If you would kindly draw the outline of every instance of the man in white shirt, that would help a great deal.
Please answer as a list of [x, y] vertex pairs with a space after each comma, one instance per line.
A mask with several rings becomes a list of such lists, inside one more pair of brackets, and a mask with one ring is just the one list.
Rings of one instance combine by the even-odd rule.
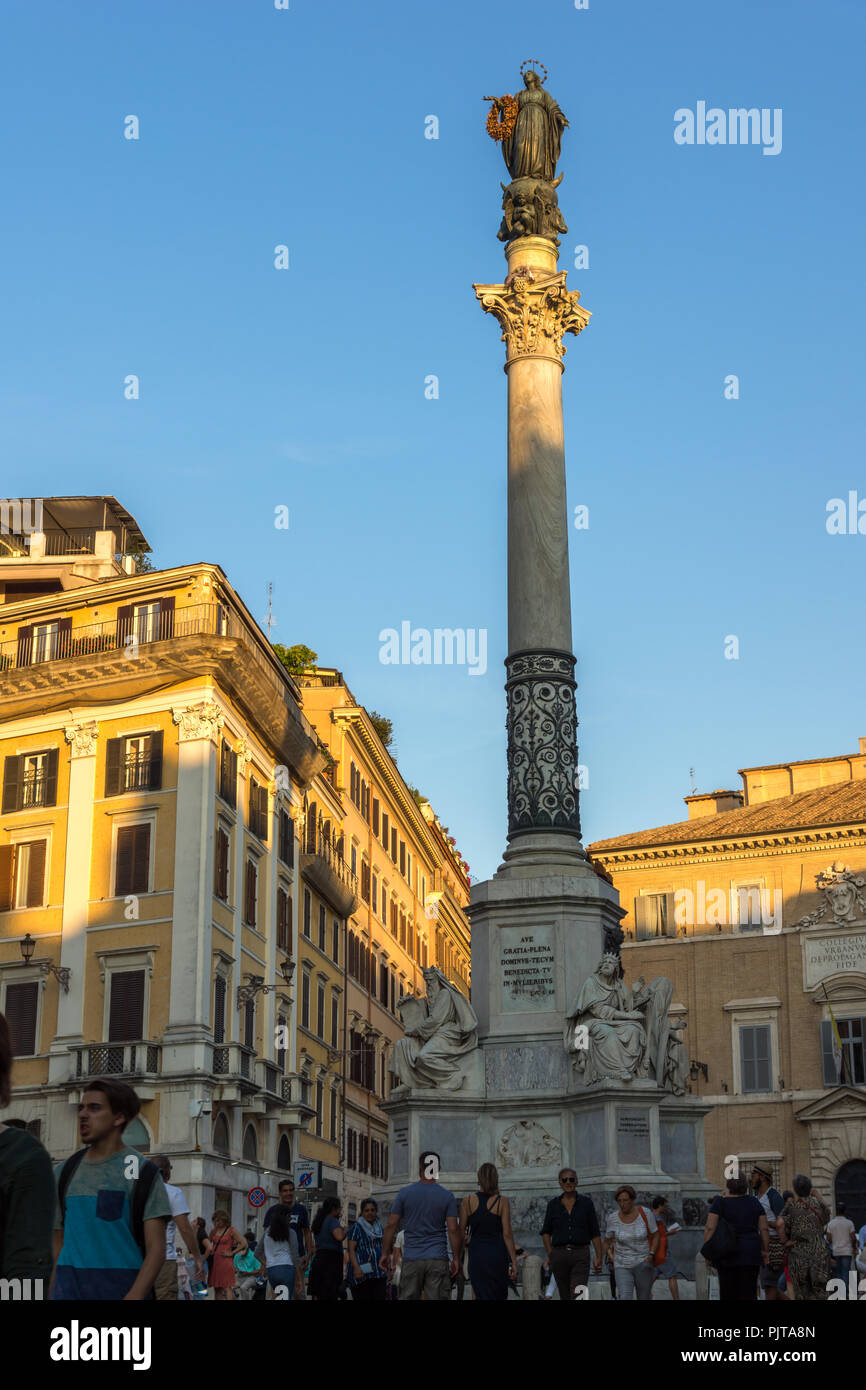
[[827, 1224], [827, 1234], [831, 1242], [831, 1249], [834, 1263], [833, 1277], [847, 1281], [853, 1259], [856, 1254], [856, 1231], [853, 1223], [845, 1214], [846, 1209], [844, 1203], [837, 1203], [836, 1216]]
[[203, 1267], [199, 1245], [189, 1219], [189, 1207], [181, 1189], [169, 1181], [171, 1174], [171, 1163], [165, 1155], [158, 1155], [152, 1160], [162, 1175], [171, 1211], [171, 1217], [166, 1226], [166, 1255], [165, 1262], [154, 1283], [154, 1297], [158, 1300], [178, 1300], [178, 1273], [176, 1241], [179, 1230], [194, 1262], [194, 1277], [197, 1282], [203, 1279]]

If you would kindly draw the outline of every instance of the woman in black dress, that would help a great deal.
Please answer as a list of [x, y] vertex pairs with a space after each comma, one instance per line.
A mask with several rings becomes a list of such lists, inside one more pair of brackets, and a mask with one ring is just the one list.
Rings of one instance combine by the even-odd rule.
[[460, 1230], [461, 1240], [461, 1254], [468, 1241], [469, 1280], [472, 1290], [473, 1299], [488, 1301], [506, 1301], [508, 1296], [509, 1276], [517, 1278], [517, 1259], [512, 1231], [509, 1199], [499, 1193], [498, 1171], [494, 1165], [486, 1162], [478, 1170], [479, 1192], [465, 1198], [461, 1206]]
[[309, 1297], [316, 1301], [339, 1301], [340, 1288], [343, 1278], [343, 1244], [346, 1233], [340, 1222], [341, 1203], [338, 1198], [325, 1198], [312, 1224], [312, 1233], [316, 1243], [316, 1251], [310, 1268]]

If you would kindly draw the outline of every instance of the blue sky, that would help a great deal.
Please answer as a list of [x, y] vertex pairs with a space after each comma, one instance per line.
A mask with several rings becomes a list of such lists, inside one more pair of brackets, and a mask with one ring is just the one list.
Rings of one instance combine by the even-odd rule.
[[[275, 641], [305, 642], [344, 673], [359, 701], [393, 718], [401, 771], [430, 797], [480, 878], [495, 870], [504, 843], [505, 387], [498, 327], [476, 304], [471, 282], [501, 279], [499, 151], [485, 134], [483, 94], [518, 90], [520, 61], [540, 57], [567, 118], [559, 200], [569, 227], [559, 259], [594, 318], [568, 350], [564, 389], [569, 506], [589, 505], [590, 529], [572, 532], [572, 584], [581, 756], [590, 773], [581, 808], [587, 840], [683, 818], [691, 765], [700, 791], [736, 784], [737, 767], [854, 750], [866, 727], [861, 595], [866, 536], [826, 534], [827, 500], [866, 490], [863, 450], [864, 223], [862, 62], [866, 16], [861, 0], [702, 3], [697, 0], [594, 0], [581, 12], [569, 0], [425, 5], [294, 0], [286, 13], [267, 0], [68, 5], [6, 0], [2, 23], [3, 318], [0, 412], [4, 496], [115, 493], [139, 520], [161, 567], [201, 559], [217, 561], [258, 617], [274, 582]], [[417, 627], [487, 628], [489, 670], [381, 665], [378, 632], [408, 619]], [[706, 104], [783, 109], [783, 151], [674, 144], [674, 111]], [[275, 245], [289, 246], [290, 270], [274, 270]], [[128, 373], [140, 376], [140, 400], [123, 399]], [[122, 138], [126, 115], [139, 116], [140, 140]], [[273, 529], [276, 505], [290, 507], [290, 530]], [[589, 269], [573, 269], [575, 245], [589, 246]], [[739, 400], [723, 397], [728, 373], [740, 377]], [[739, 637], [739, 660], [724, 659], [727, 635]], [[439, 376], [439, 399], [424, 399], [427, 375]], [[439, 140], [423, 138], [429, 114], [439, 117]]]

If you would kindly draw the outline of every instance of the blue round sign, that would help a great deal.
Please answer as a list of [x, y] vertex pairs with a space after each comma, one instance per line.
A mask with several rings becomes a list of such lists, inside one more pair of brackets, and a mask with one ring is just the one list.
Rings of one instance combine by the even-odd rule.
[[264, 1189], [260, 1187], [255, 1187], [248, 1192], [248, 1202], [255, 1208], [261, 1207], [267, 1199], [267, 1195]]

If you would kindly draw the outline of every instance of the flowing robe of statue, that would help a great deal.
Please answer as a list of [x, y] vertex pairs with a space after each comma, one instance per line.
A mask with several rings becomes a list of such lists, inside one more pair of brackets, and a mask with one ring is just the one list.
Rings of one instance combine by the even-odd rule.
[[587, 1085], [606, 1079], [629, 1080], [639, 1072], [646, 1052], [647, 1033], [639, 1019], [622, 1016], [635, 1012], [631, 991], [622, 979], [607, 977], [598, 971], [584, 982], [568, 1020], [569, 1048], [574, 1051], [574, 1025], [586, 1025], [588, 1032], [588, 1048], [578, 1051], [578, 1067], [582, 1057]]
[[502, 141], [504, 159], [512, 179], [525, 178], [539, 179], [552, 184], [555, 177], [556, 164], [559, 158], [565, 118], [558, 104], [540, 84], [523, 89], [517, 96], [519, 109], [515, 126], [511, 136]]
[[[403, 1084], [413, 1087], [458, 1090], [464, 1081], [459, 1068], [459, 1058], [477, 1046], [477, 1019], [471, 1006], [462, 994], [437, 970], [435, 976], [439, 987], [428, 1004], [426, 1017], [408, 1029], [405, 1036], [396, 1042], [393, 1053], [394, 1067]], [[425, 976], [432, 975], [434, 971], [426, 971]]]
[[665, 977], [654, 977], [646, 986], [641, 978], [637, 981], [632, 994], [632, 1007], [644, 1011], [646, 1030], [646, 1041], [639, 1071], [641, 1075], [651, 1075], [662, 1087], [667, 1063], [668, 1043], [670, 1026], [668, 1015], [673, 993], [673, 983]]

